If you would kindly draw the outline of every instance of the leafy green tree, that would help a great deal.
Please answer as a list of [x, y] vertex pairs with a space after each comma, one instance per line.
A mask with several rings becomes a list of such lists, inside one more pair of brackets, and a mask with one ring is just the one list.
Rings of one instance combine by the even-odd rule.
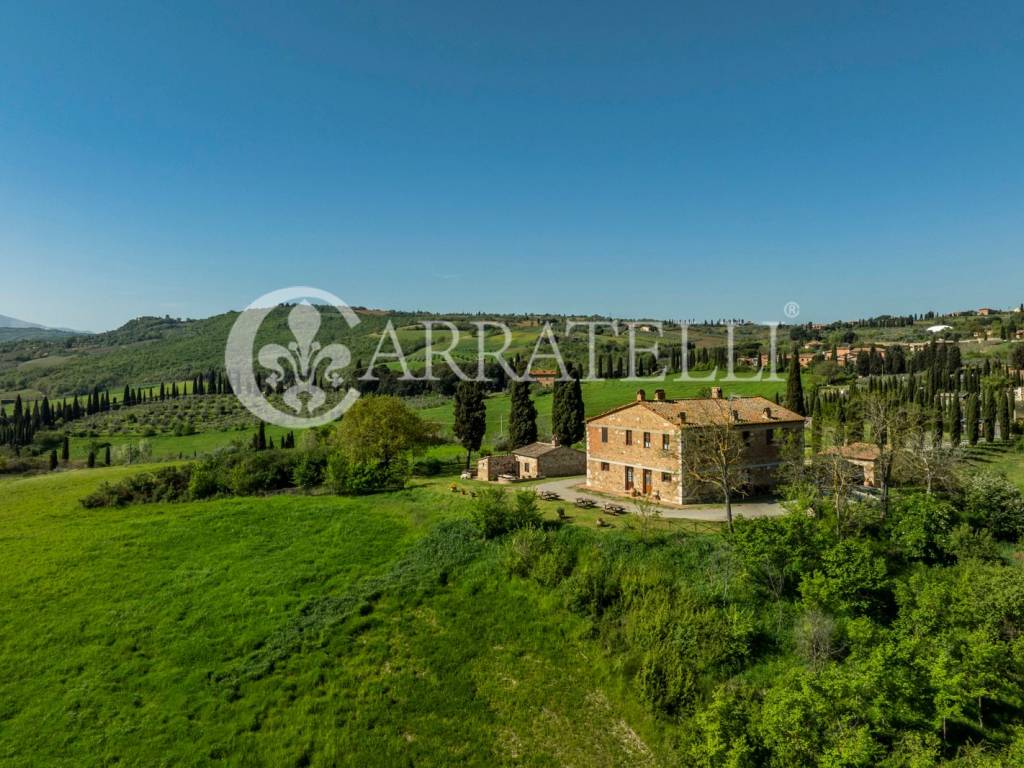
[[403, 458], [422, 449], [430, 440], [430, 429], [414, 410], [398, 397], [386, 395], [369, 395], [360, 398], [344, 415], [336, 428], [334, 440], [340, 451], [351, 464], [368, 464], [387, 468], [397, 459]]
[[470, 381], [460, 381], [456, 389], [454, 404], [454, 425], [453, 430], [462, 447], [466, 449], [466, 469], [469, 470], [472, 452], [479, 450], [486, 430], [486, 406], [484, 393], [482, 389], [477, 383]]
[[538, 436], [537, 427], [537, 411], [530, 395], [530, 386], [528, 382], [511, 381], [510, 391], [509, 442], [511, 448], [517, 448], [535, 442]]
[[950, 532], [955, 515], [953, 508], [946, 502], [929, 495], [917, 493], [898, 494], [891, 507], [891, 513], [886, 522], [889, 526], [891, 539], [909, 559], [938, 562], [944, 554], [944, 546]]

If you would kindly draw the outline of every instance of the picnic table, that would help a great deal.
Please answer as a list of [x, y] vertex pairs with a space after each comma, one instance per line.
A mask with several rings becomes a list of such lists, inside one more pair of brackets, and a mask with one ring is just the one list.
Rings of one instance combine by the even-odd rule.
[[596, 502], [589, 498], [585, 497], [577, 497], [575, 501], [576, 506], [587, 509], [590, 509], [596, 507]]
[[552, 501], [559, 500], [560, 496], [555, 492], [547, 490], [541, 490], [537, 492], [538, 497], [543, 500]]
[[616, 504], [612, 502], [608, 502], [603, 505], [603, 509], [610, 514], [616, 515], [620, 515], [625, 514], [626, 510], [622, 505]]

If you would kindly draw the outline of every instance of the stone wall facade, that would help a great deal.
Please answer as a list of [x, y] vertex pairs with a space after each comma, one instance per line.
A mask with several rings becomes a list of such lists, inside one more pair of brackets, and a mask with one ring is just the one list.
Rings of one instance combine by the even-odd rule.
[[[683, 477], [680, 450], [681, 428], [646, 408], [634, 407], [615, 411], [588, 422], [586, 435], [587, 453], [587, 485], [597, 491], [628, 496], [635, 492], [669, 502], [682, 504], [708, 497], [708, 490], [695, 487]], [[768, 490], [776, 484], [782, 449], [788, 434], [796, 434], [802, 441], [803, 423], [782, 422], [776, 425], [756, 424], [738, 424], [734, 428], [740, 432], [747, 445], [746, 466], [752, 490]]]
[[[533, 461], [532, 472], [536, 472], [532, 477], [558, 477], [584, 474], [586, 470], [586, 454], [582, 452], [566, 446], [558, 446], [553, 450], [543, 454]], [[521, 463], [526, 459], [520, 459]]]
[[506, 474], [516, 474], [516, 461], [514, 456], [505, 454], [507, 455], [496, 455], [485, 457], [479, 460], [477, 464], [477, 479], [494, 482], [498, 479], [499, 475]]

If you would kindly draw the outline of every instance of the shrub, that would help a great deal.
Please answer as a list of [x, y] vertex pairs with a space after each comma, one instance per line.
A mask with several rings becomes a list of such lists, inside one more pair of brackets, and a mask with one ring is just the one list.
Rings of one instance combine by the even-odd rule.
[[960, 561], [966, 560], [997, 561], [1001, 559], [998, 545], [993, 538], [991, 532], [986, 529], [975, 531], [967, 523], [961, 523], [950, 532], [944, 543], [944, 547], [948, 553]]
[[546, 533], [539, 529], [529, 528], [514, 532], [507, 543], [504, 560], [506, 568], [510, 575], [522, 577], [530, 576], [540, 559], [550, 548], [550, 542]]
[[388, 465], [370, 461], [350, 461], [342, 452], [335, 452], [328, 458], [326, 468], [326, 483], [333, 492], [340, 495], [359, 495], [403, 488], [408, 478], [410, 469], [409, 462], [401, 458], [394, 458]]
[[232, 492], [238, 495], [249, 495], [292, 487], [292, 456], [289, 452], [276, 450], [231, 455], [236, 459], [228, 475], [228, 484]]
[[949, 504], [933, 496], [929, 496], [922, 493], [900, 494], [890, 506], [890, 538], [909, 558], [933, 562], [941, 558], [944, 549], [943, 544], [951, 528], [954, 515], [954, 511]]
[[153, 472], [144, 472], [129, 477], [117, 483], [104, 482], [92, 493], [81, 500], [82, 505], [87, 508], [122, 506], [130, 504], [180, 501], [189, 497], [193, 465], [186, 465], [179, 467], [166, 467]]
[[413, 469], [413, 473], [420, 476], [431, 477], [440, 474], [442, 466], [441, 462], [435, 457], [426, 457], [416, 462]]
[[307, 489], [315, 487], [323, 483], [326, 469], [326, 458], [324, 454], [318, 451], [302, 451], [295, 462], [292, 474], [293, 481], [296, 486]]
[[510, 504], [509, 496], [504, 489], [497, 487], [484, 488], [478, 495], [473, 512], [473, 518], [478, 528], [485, 538], [493, 538], [514, 530], [539, 526], [542, 520], [535, 495], [528, 491], [520, 491], [515, 493]]
[[193, 499], [205, 499], [230, 490], [221, 481], [222, 476], [219, 465], [215, 462], [203, 462], [194, 467], [189, 485], [189, 497]]
[[991, 472], [980, 472], [969, 479], [965, 489], [964, 510], [968, 520], [975, 528], [987, 527], [997, 539], [1016, 540], [1024, 533], [1024, 494], [1004, 476]]

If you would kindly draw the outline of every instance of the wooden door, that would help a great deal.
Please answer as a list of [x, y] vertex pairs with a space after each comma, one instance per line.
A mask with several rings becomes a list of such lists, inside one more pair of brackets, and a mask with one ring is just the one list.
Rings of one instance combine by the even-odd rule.
[[642, 489], [643, 495], [650, 495], [652, 488], [652, 471], [644, 468], [642, 476]]
[[633, 490], [634, 486], [634, 468], [629, 466], [625, 467], [625, 490], [629, 491]]

